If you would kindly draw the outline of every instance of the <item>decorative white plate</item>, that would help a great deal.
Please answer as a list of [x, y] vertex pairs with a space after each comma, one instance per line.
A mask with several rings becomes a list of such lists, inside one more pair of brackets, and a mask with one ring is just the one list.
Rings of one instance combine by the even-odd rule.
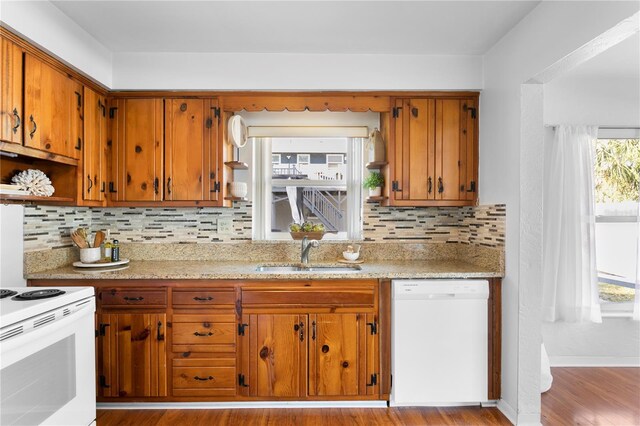
[[74, 262], [73, 265], [74, 267], [83, 268], [99, 268], [110, 267], [114, 266], [125, 265], [129, 263], [129, 259], [124, 259], [124, 258], [119, 261], [115, 262], [105, 262], [87, 263], [83, 263], [79, 261]]

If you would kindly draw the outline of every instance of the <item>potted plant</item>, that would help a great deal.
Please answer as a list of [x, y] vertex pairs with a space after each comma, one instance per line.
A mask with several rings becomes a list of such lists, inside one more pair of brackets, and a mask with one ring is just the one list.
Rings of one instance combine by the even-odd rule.
[[384, 176], [379, 172], [373, 172], [370, 173], [368, 177], [364, 180], [363, 184], [364, 188], [369, 189], [369, 197], [377, 197], [381, 196], [382, 187], [384, 184]]
[[305, 237], [312, 239], [321, 240], [325, 232], [324, 224], [315, 224], [311, 222], [305, 222], [301, 224], [295, 223], [290, 224], [290, 234], [294, 240], [301, 240]]

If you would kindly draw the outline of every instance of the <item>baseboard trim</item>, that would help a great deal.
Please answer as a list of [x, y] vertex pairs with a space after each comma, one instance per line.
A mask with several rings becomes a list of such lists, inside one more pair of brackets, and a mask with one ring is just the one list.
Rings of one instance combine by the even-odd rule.
[[549, 358], [551, 367], [640, 367], [640, 358], [636, 357], [592, 357], [570, 356], [550, 356]]
[[179, 402], [157, 403], [148, 402], [124, 403], [97, 403], [98, 409], [160, 409], [224, 409], [247, 408], [387, 408], [387, 401], [250, 401], [248, 402]]
[[507, 403], [504, 399], [500, 399], [497, 404], [497, 407], [514, 426], [516, 423], [517, 418], [517, 414], [516, 412], [511, 405]]

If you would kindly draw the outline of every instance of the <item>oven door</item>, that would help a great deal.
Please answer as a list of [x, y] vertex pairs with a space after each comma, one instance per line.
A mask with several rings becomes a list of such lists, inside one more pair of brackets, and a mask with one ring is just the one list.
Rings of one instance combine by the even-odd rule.
[[0, 425], [81, 425], [85, 426], [91, 424], [96, 418], [94, 324], [95, 301], [93, 297], [82, 303], [81, 308], [77, 303], [71, 313], [57, 320], [1, 342], [0, 349]]

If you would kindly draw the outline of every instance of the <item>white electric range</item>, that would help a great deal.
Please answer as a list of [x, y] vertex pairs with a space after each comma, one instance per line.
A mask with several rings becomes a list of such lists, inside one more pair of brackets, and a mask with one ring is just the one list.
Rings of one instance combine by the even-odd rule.
[[96, 419], [95, 371], [95, 339], [94, 322], [95, 300], [93, 287], [63, 287], [53, 288], [17, 287], [0, 289], [0, 424], [5, 425], [91, 425]]

